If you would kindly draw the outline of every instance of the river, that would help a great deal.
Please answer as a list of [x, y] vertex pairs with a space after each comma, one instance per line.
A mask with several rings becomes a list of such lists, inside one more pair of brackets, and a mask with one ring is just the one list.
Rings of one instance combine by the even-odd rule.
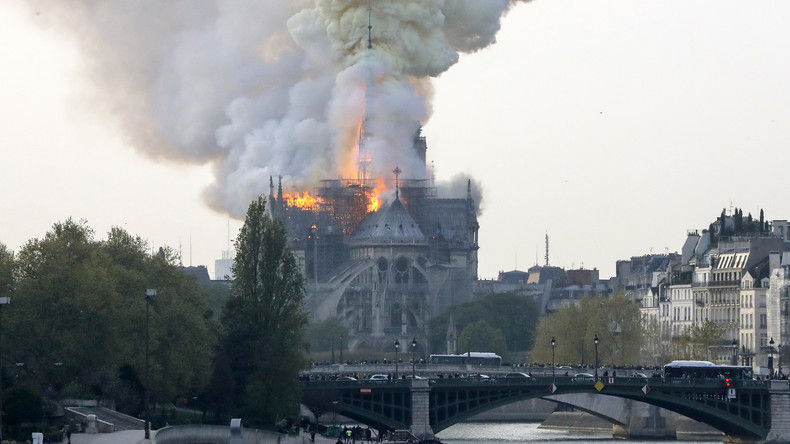
[[[644, 443], [655, 444], [668, 443], [677, 444], [679, 441], [666, 441], [652, 440], [648, 441], [613, 439], [612, 433], [567, 431], [551, 429], [538, 429], [539, 423], [458, 423], [441, 432], [436, 436], [445, 444], [508, 444], [531, 443], [549, 443], [553, 444], [593, 442], [597, 444], [612, 443]], [[719, 443], [723, 441], [694, 441], [695, 444], [712, 443]]]

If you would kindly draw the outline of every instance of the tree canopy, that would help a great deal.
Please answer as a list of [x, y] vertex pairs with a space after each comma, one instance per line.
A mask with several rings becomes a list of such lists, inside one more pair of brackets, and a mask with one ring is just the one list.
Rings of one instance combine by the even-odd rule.
[[469, 324], [463, 329], [458, 337], [457, 345], [459, 354], [466, 351], [485, 352], [493, 352], [503, 356], [507, 351], [504, 335], [501, 330], [493, 327], [484, 320], [480, 320]]
[[[23, 382], [40, 393], [58, 393], [62, 395], [121, 399], [119, 407], [136, 414], [141, 406], [140, 386], [126, 386], [126, 380], [139, 380], [144, 372], [144, 342], [145, 288], [157, 288], [157, 294], [150, 309], [151, 355], [151, 395], [154, 400], [168, 402], [201, 390], [207, 379], [215, 329], [208, 318], [205, 297], [191, 278], [180, 270], [171, 251], [164, 249], [152, 257], [145, 242], [120, 228], [112, 228], [105, 240], [97, 240], [87, 223], [68, 220], [55, 224], [43, 238], [30, 240], [14, 257], [0, 247], [0, 292], [12, 295], [12, 304], [3, 308], [4, 354], [8, 362], [24, 363]], [[6, 282], [9, 267], [12, 271], [12, 283]]]
[[592, 364], [595, 359], [595, 345], [593, 340], [596, 334], [599, 339], [598, 349], [599, 365], [621, 365], [636, 364], [640, 362], [640, 352], [642, 344], [642, 327], [638, 305], [630, 301], [623, 294], [612, 298], [590, 297], [581, 299], [578, 305], [572, 304], [542, 319], [537, 329], [536, 340], [532, 354], [532, 362], [551, 363], [551, 337], [556, 338], [555, 359], [556, 363], [579, 364]]
[[[446, 312], [432, 319], [429, 325], [429, 339], [432, 353], [444, 353], [446, 344], [446, 334], [451, 315], [459, 334], [468, 325], [478, 321], [485, 321], [488, 326], [493, 326], [501, 332], [506, 350], [511, 352], [526, 351], [531, 347], [538, 315], [538, 308], [531, 297], [508, 293], [490, 295], [480, 299], [450, 307]], [[490, 351], [490, 347], [485, 347], [477, 351]], [[460, 352], [464, 351], [458, 343]]]

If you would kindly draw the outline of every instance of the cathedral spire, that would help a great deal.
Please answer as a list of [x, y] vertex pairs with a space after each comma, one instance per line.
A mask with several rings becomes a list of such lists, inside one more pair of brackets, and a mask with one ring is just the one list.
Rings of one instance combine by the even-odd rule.
[[368, 27], [368, 45], [367, 47], [369, 50], [372, 49], [372, 0], [368, 0], [369, 6], [368, 10], [369, 14]]
[[393, 171], [393, 172], [395, 176], [396, 199], [397, 200], [399, 200], [399, 177], [402, 172], [397, 165], [396, 167]]

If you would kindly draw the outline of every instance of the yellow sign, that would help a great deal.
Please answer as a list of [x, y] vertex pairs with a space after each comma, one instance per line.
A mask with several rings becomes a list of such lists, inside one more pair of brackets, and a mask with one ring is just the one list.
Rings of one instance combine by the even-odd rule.
[[596, 390], [601, 391], [605, 386], [601, 381], [597, 381], [594, 387]]

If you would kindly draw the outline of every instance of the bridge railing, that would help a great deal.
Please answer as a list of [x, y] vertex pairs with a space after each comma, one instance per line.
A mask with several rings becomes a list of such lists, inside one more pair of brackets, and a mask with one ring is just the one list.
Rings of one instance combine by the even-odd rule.
[[[478, 386], [482, 384], [506, 386], [519, 385], [543, 385], [547, 387], [553, 383], [559, 385], [590, 386], [594, 385], [596, 381], [592, 378], [567, 376], [535, 376], [528, 378], [492, 377], [488, 378], [472, 377], [446, 378], [428, 378], [429, 385], [439, 387]], [[625, 377], [615, 377], [610, 384], [609, 378], [599, 378], [604, 385], [631, 386], [685, 386], [697, 388], [723, 388], [723, 381], [715, 378], [665, 378], [659, 377], [647, 378], [631, 376]], [[324, 380], [302, 381], [307, 386], [313, 386], [325, 388], [332, 388], [375, 387], [380, 386], [409, 388], [412, 381], [407, 379], [373, 381], [369, 380]], [[766, 388], [770, 381], [752, 380], [735, 380], [734, 384], [736, 388]]]

